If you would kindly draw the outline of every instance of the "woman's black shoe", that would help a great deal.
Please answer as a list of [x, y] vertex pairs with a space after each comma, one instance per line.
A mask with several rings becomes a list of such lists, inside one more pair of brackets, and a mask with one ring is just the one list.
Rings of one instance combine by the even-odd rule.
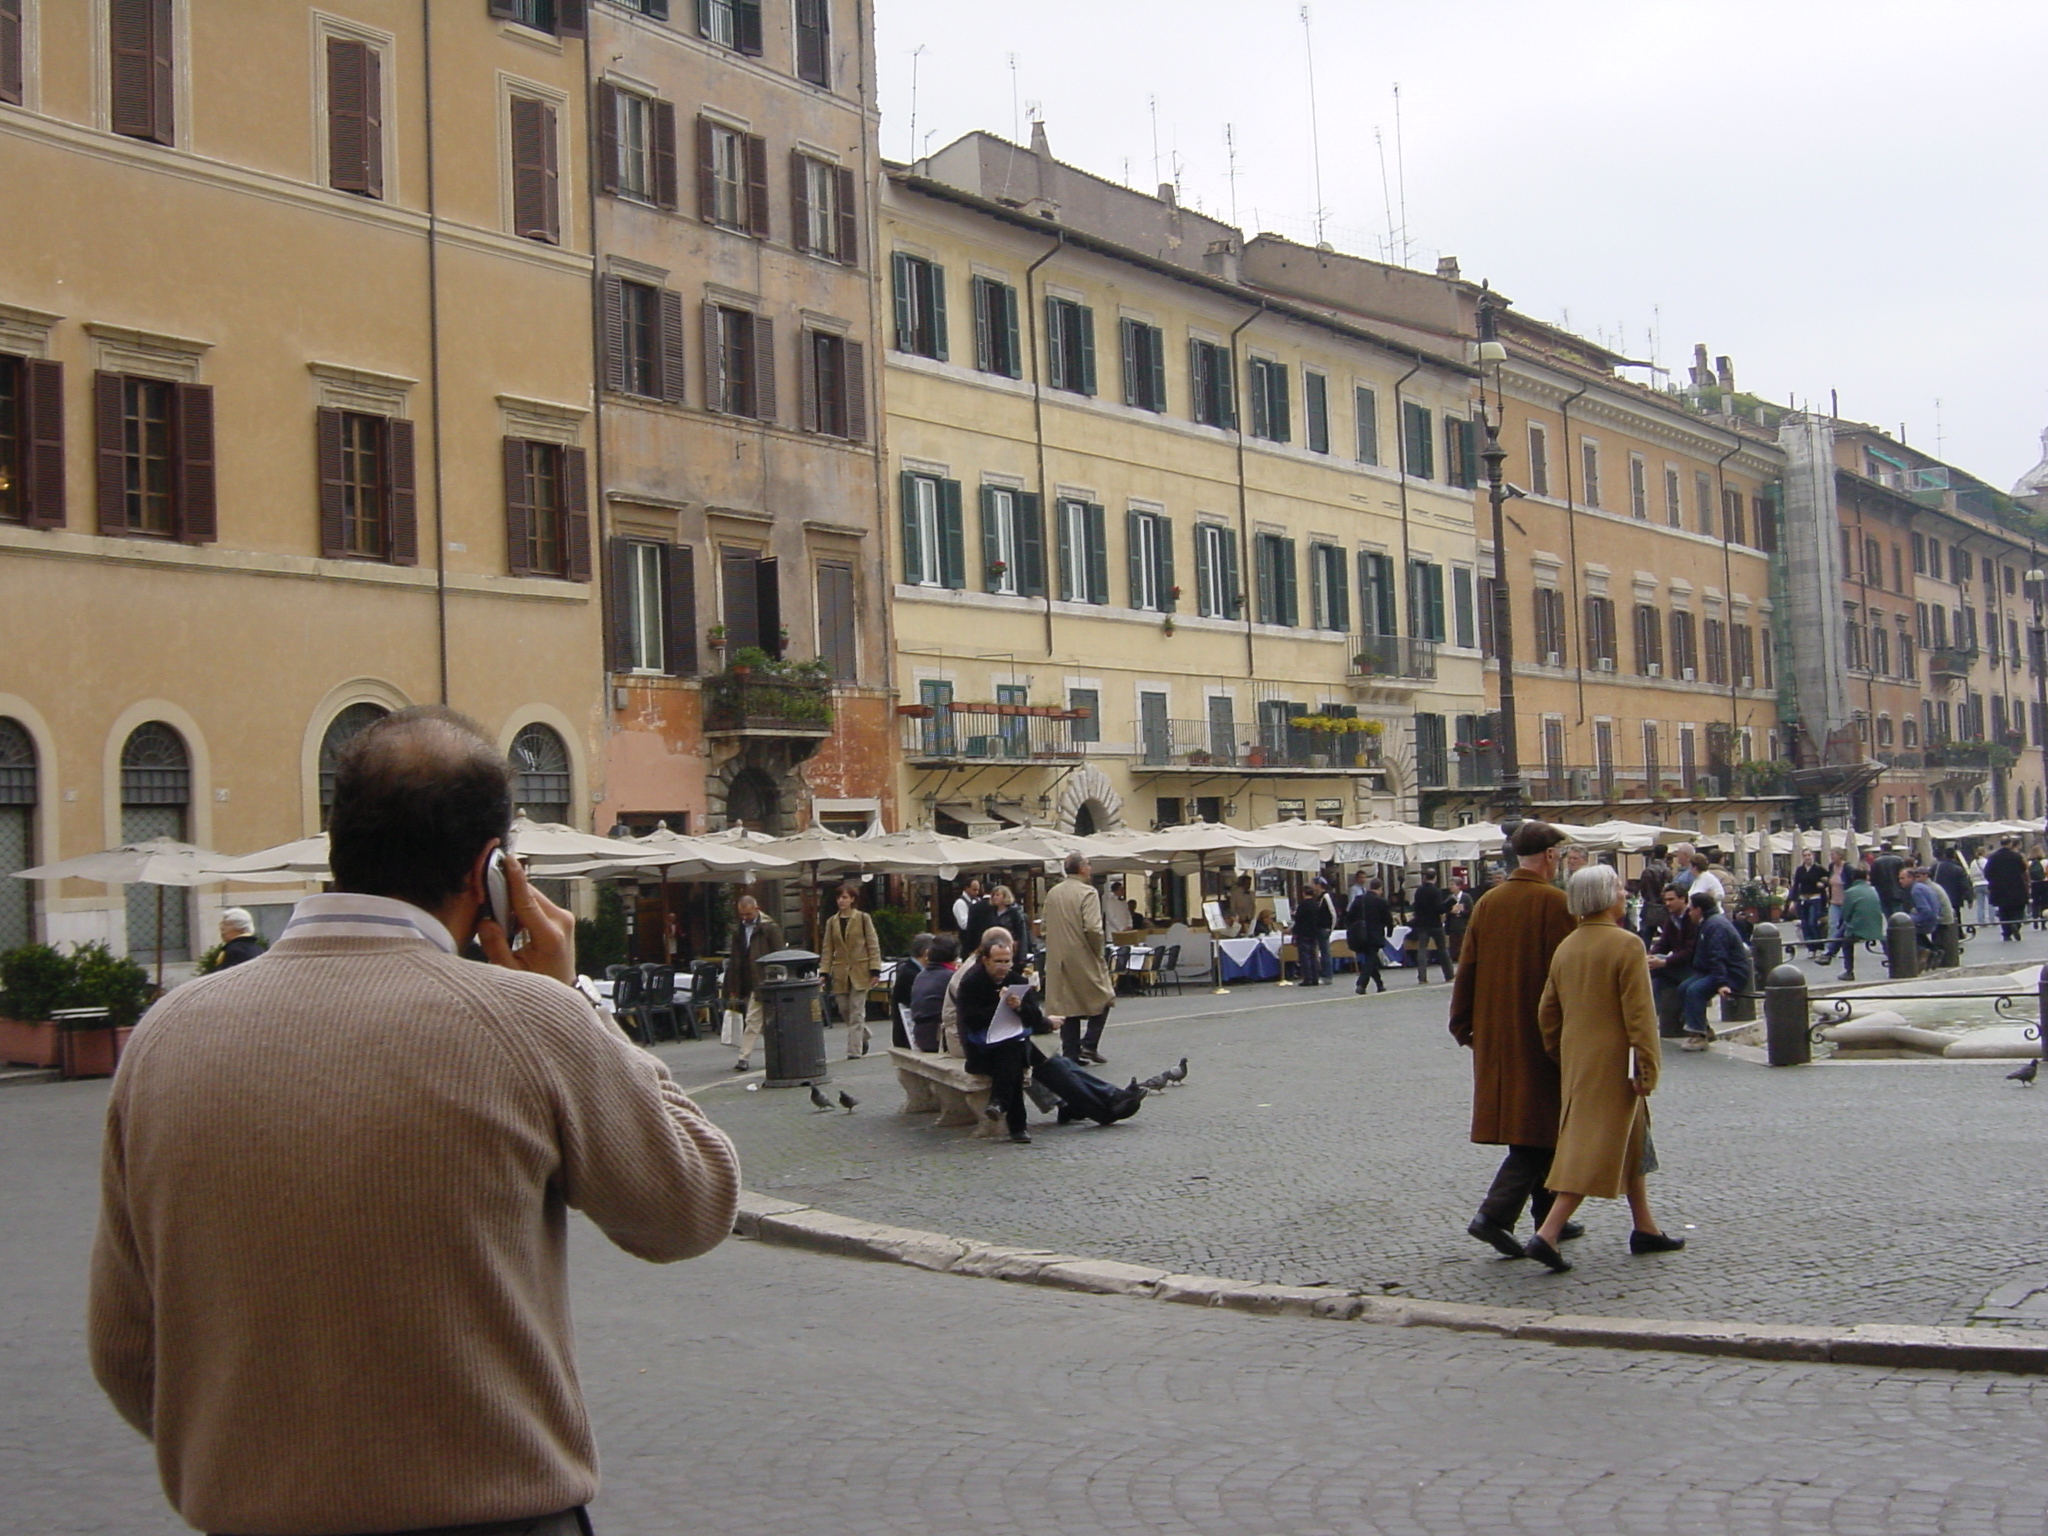
[[1682, 1237], [1674, 1237], [1662, 1232], [1646, 1232], [1638, 1229], [1631, 1232], [1629, 1244], [1631, 1254], [1644, 1254], [1676, 1251], [1684, 1248], [1686, 1240]]
[[1010, 1134], [1008, 1139], [1014, 1144], [1032, 1144], [1032, 1137], [1028, 1134], [1020, 1132]]
[[1541, 1263], [1554, 1272], [1559, 1273], [1567, 1272], [1573, 1268], [1572, 1263], [1563, 1257], [1560, 1252], [1538, 1234], [1531, 1237], [1526, 1244], [1523, 1251], [1526, 1257]]

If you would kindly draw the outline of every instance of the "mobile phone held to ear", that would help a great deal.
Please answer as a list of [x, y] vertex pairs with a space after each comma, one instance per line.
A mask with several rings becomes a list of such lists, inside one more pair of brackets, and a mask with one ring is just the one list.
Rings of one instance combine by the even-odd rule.
[[487, 915], [499, 925], [505, 935], [508, 947], [514, 942], [519, 929], [510, 894], [508, 877], [505, 871], [506, 855], [503, 847], [493, 850], [485, 871], [486, 883]]

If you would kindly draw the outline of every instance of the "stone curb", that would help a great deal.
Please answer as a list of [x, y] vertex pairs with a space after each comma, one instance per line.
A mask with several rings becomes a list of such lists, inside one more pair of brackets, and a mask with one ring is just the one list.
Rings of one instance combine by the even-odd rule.
[[1653, 1350], [1759, 1359], [2033, 1375], [2048, 1374], [2048, 1336], [1988, 1328], [1863, 1324], [1844, 1328], [1589, 1316], [1398, 1297], [1321, 1287], [1292, 1287], [1177, 1273], [1135, 1264], [1004, 1245], [861, 1220], [743, 1190], [734, 1229], [741, 1236], [843, 1256], [904, 1264], [930, 1271], [1083, 1292], [1237, 1310], [1256, 1315], [1306, 1317], [1398, 1327], [1432, 1327], [1561, 1345]]

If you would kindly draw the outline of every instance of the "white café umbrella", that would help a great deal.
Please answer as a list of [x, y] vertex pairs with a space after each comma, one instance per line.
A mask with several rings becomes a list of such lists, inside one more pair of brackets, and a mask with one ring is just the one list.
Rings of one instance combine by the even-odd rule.
[[[1177, 861], [1190, 856], [1194, 859], [1199, 889], [1208, 856], [1221, 853], [1235, 854], [1238, 849], [1266, 847], [1272, 840], [1253, 832], [1219, 823], [1197, 821], [1117, 840], [1115, 847], [1130, 855], [1162, 858]], [[1212, 966], [1216, 992], [1223, 992], [1220, 945], [1212, 944]]]

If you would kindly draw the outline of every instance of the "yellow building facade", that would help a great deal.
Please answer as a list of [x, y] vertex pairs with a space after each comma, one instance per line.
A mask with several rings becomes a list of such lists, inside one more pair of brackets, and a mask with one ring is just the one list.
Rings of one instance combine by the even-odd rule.
[[1030, 150], [978, 134], [885, 179], [880, 242], [889, 271], [886, 462], [897, 492], [888, 571], [894, 604], [904, 804], [912, 817], [958, 831], [1028, 820], [1085, 832], [1210, 817], [1248, 826], [1292, 815], [1346, 822], [1415, 812], [1419, 754], [1444, 754], [1452, 719], [1481, 709], [1476, 552], [1470, 491], [1397, 468], [1403, 412], [1466, 421], [1473, 393], [1472, 369], [1248, 288], [1237, 274], [1238, 232], [1160, 198], [1127, 191], [1052, 161], [1041, 136]]
[[[443, 700], [473, 715], [514, 753], [529, 814], [587, 825], [595, 780], [600, 632], [590, 573], [591, 262], [580, 151], [585, 79], [580, 3], [341, 0], [327, 5], [24, 1], [0, 62], [0, 173], [19, 216], [0, 222], [0, 848], [0, 873], [159, 834], [239, 853], [318, 830], [326, 764], [347, 732], [392, 707]], [[0, 880], [0, 948], [32, 938], [155, 949], [154, 892]], [[194, 900], [170, 891], [163, 949], [173, 962], [208, 945], [217, 888]], [[235, 892], [273, 927], [287, 891]]]

